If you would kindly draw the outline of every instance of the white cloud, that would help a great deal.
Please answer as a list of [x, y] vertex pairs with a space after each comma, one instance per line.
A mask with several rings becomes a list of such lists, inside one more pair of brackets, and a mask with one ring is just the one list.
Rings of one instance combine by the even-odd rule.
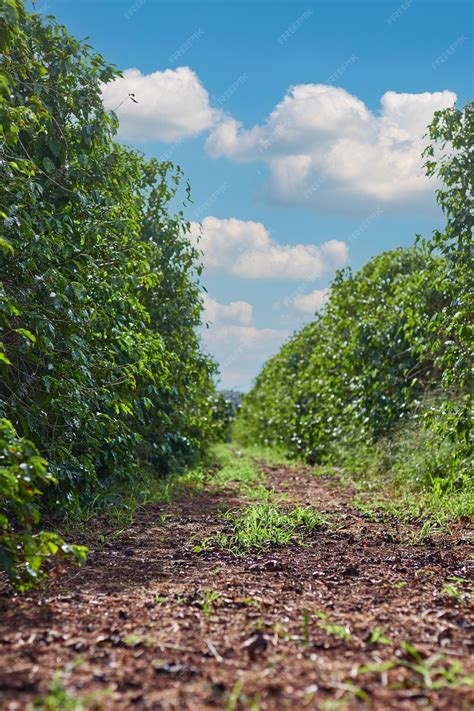
[[258, 328], [252, 324], [253, 318], [252, 305], [247, 302], [240, 300], [225, 304], [221, 304], [204, 293], [203, 297], [204, 309], [204, 321], [210, 322], [209, 328], [203, 327], [201, 331], [201, 337], [206, 348], [216, 359], [220, 367], [222, 387], [227, 388], [248, 389], [255, 374], [255, 369], [276, 352], [289, 334], [288, 330], [265, 328]]
[[195, 222], [191, 224], [191, 235], [204, 254], [203, 260], [207, 269], [218, 269], [240, 277], [253, 278], [277, 278], [309, 280], [314, 279], [329, 271], [346, 263], [348, 256], [346, 243], [335, 240], [329, 240], [320, 246], [299, 244], [295, 245], [280, 245], [273, 241], [264, 225], [258, 222], [244, 221], [234, 218], [220, 220], [209, 215], [202, 222], [202, 235], [199, 240], [201, 226]]
[[[193, 137], [210, 128], [224, 115], [221, 109], [211, 108], [208, 93], [195, 73], [188, 67], [180, 67], [173, 70], [158, 71], [145, 75], [135, 68], [125, 69], [123, 76], [103, 86], [103, 97], [106, 108], [116, 111], [120, 121], [119, 134], [121, 138], [141, 143], [158, 140], [169, 143]], [[135, 101], [129, 98], [129, 94], [133, 94]]]
[[240, 324], [251, 324], [253, 319], [253, 309], [252, 305], [245, 301], [241, 300], [231, 302], [228, 304], [221, 304], [204, 293], [203, 298], [204, 309], [203, 320], [212, 324], [227, 321], [233, 321]]
[[298, 295], [293, 298], [293, 305], [295, 309], [303, 313], [307, 313], [312, 314], [324, 306], [329, 296], [329, 288], [317, 289], [308, 294], [302, 295]]
[[293, 86], [264, 122], [248, 129], [217, 106], [212, 106], [208, 92], [196, 74], [187, 66], [145, 74], [135, 68], [125, 69], [124, 76], [102, 87], [106, 108], [116, 109], [120, 120], [120, 138], [140, 143], [157, 140], [173, 144], [209, 131], [206, 145], [208, 153], [214, 157], [224, 156], [236, 162], [265, 161], [270, 171], [266, 189], [270, 199], [281, 204], [302, 205], [328, 212], [362, 212], [376, 207], [395, 210], [427, 207], [433, 205], [435, 184], [425, 176], [421, 156], [424, 145], [423, 135], [435, 111], [453, 105], [457, 96], [448, 90], [415, 94], [387, 91], [381, 98], [379, 112], [372, 111], [359, 99], [343, 89], [325, 84], [302, 84]]
[[266, 161], [270, 170], [268, 193], [272, 199], [280, 203], [304, 205], [322, 210], [361, 211], [374, 206], [394, 209], [427, 206], [433, 202], [434, 184], [424, 174], [421, 155], [424, 145], [423, 136], [435, 110], [453, 106], [457, 96], [451, 91], [414, 94], [387, 92], [381, 97], [381, 112], [371, 112], [363, 102], [343, 89], [321, 84], [306, 84], [292, 87], [262, 125], [256, 125], [248, 130], [233, 118], [223, 117], [210, 133], [206, 144], [208, 153], [214, 157], [225, 156], [236, 162]]
[[220, 367], [222, 387], [244, 390], [248, 389], [257, 369], [269, 358], [275, 354], [289, 335], [289, 331], [281, 329], [259, 328], [252, 326], [243, 326], [228, 324], [221, 324], [216, 326], [211, 326], [203, 335], [204, 344], [217, 360]]

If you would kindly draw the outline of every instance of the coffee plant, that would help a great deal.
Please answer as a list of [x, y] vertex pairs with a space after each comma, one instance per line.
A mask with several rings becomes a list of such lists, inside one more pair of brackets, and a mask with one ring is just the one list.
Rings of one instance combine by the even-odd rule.
[[[0, 36], [2, 48], [0, 101], [0, 416], [11, 422], [22, 442], [28, 440], [49, 463], [50, 485], [40, 499], [51, 508], [77, 507], [83, 498], [123, 483], [130, 485], [142, 476], [158, 476], [194, 461], [212, 436], [213, 362], [202, 353], [197, 332], [201, 317], [198, 253], [188, 238], [189, 226], [180, 207], [174, 213], [170, 205], [184, 205], [189, 198], [189, 186], [183, 185], [182, 172], [170, 163], [150, 160], [116, 141], [117, 118], [102, 105], [102, 86], [118, 75], [117, 70], [50, 18], [28, 13], [20, 0], [5, 0], [0, 3]], [[33, 468], [38, 476], [43, 476], [39, 458]], [[26, 523], [12, 513], [15, 526]], [[18, 496], [26, 489], [19, 483]]]
[[36, 448], [32, 443], [19, 437], [10, 422], [6, 420], [0, 420], [0, 565], [8, 574], [12, 582], [22, 591], [36, 586], [44, 577], [46, 567], [51, 560], [72, 559], [80, 563], [85, 559], [86, 550], [83, 546], [69, 545], [56, 533], [35, 530], [40, 520], [39, 500], [44, 488], [56, 482], [48, 470], [46, 461], [40, 457]]
[[449, 458], [444, 457], [442, 471], [423, 472], [425, 479], [444, 477], [464, 486], [469, 482], [472, 439], [472, 414], [473, 274], [472, 230], [474, 222], [473, 187], [473, 126], [474, 106], [471, 102], [462, 110], [454, 108], [436, 113], [427, 133], [429, 143], [425, 151], [427, 174], [441, 180], [436, 197], [447, 218], [446, 230], [435, 232], [430, 240], [418, 239], [414, 247], [385, 253], [374, 258], [357, 274], [348, 269], [338, 273], [332, 285], [328, 302], [323, 313], [316, 314], [314, 321], [295, 334], [265, 366], [243, 403], [235, 428], [236, 435], [244, 442], [277, 446], [311, 462], [339, 463], [350, 453], [373, 445], [392, 435], [408, 424], [412, 433], [414, 421], [425, 433], [420, 441], [445, 450], [448, 443]]

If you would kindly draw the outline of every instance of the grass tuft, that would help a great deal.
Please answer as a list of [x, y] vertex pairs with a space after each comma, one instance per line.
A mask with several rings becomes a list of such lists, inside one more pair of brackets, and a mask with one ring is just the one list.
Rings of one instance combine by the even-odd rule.
[[239, 512], [228, 512], [225, 517], [230, 525], [231, 533], [218, 533], [215, 537], [215, 542], [225, 550], [236, 555], [243, 554], [253, 551], [260, 551], [271, 545], [287, 545], [291, 543], [301, 545], [303, 541], [302, 537], [303, 531], [310, 531], [323, 526], [325, 522], [321, 515], [313, 508], [297, 506], [288, 510], [280, 509], [274, 504], [266, 502], [259, 502], [251, 505]]

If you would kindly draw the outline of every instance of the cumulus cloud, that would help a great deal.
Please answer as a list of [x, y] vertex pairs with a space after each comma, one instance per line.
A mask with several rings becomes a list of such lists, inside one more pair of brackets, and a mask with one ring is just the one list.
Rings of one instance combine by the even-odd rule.
[[204, 311], [203, 320], [212, 324], [222, 322], [232, 321], [241, 324], [251, 324], [253, 319], [253, 309], [252, 305], [245, 301], [241, 300], [231, 302], [228, 304], [221, 304], [204, 293], [203, 297]]
[[309, 280], [317, 278], [326, 272], [344, 265], [347, 261], [348, 251], [346, 243], [335, 240], [329, 240], [320, 246], [299, 244], [295, 245], [280, 245], [273, 241], [268, 231], [262, 223], [251, 221], [245, 221], [234, 218], [220, 220], [216, 217], [208, 216], [202, 222], [202, 236], [200, 224], [195, 222], [191, 226], [191, 235], [202, 251], [204, 264], [209, 269], [217, 269], [240, 277], [253, 278], [276, 278]]
[[256, 368], [276, 352], [290, 333], [283, 329], [257, 328], [253, 323], [253, 312], [252, 305], [245, 301], [239, 300], [224, 305], [204, 293], [203, 297], [204, 309], [204, 321], [209, 323], [209, 328], [202, 328], [201, 335], [205, 347], [216, 359], [220, 367], [222, 386], [226, 388], [235, 388], [243, 390], [248, 388], [255, 373]]
[[188, 66], [144, 74], [137, 68], [127, 69], [122, 77], [102, 87], [105, 107], [117, 110], [120, 121], [120, 138], [140, 143], [156, 140], [173, 143], [207, 132], [206, 151], [213, 157], [226, 157], [238, 163], [265, 161], [270, 168], [266, 195], [279, 204], [301, 205], [327, 212], [361, 212], [375, 207], [393, 210], [426, 207], [433, 204], [434, 182], [425, 177], [421, 156], [426, 128], [436, 110], [452, 106], [457, 95], [449, 90], [412, 94], [387, 91], [381, 98], [379, 112], [371, 111], [360, 99], [341, 88], [323, 84], [300, 84], [292, 87], [263, 123], [246, 129], [242, 123], [225, 113], [219, 103], [215, 107], [200, 79]]
[[453, 106], [457, 96], [450, 91], [414, 94], [387, 92], [381, 97], [381, 110], [375, 114], [363, 102], [343, 89], [323, 84], [305, 84], [292, 87], [263, 123], [247, 130], [241, 123], [230, 117], [224, 117], [212, 130], [206, 142], [207, 152], [214, 157], [224, 156], [236, 162], [266, 161], [271, 172], [267, 187], [269, 196], [278, 203], [303, 205], [323, 210], [365, 210], [374, 206], [394, 209], [427, 206], [433, 202], [434, 185], [424, 174], [421, 155], [424, 145], [423, 136], [435, 110]]
[[296, 310], [306, 314], [312, 314], [324, 306], [329, 296], [329, 288], [317, 289], [308, 294], [298, 295], [294, 297], [292, 301], [293, 305]]
[[[188, 67], [183, 66], [173, 70], [169, 69], [146, 74], [135, 68], [126, 69], [123, 76], [103, 86], [103, 97], [105, 108], [116, 111], [120, 121], [119, 134], [121, 138], [141, 143], [158, 140], [169, 143], [193, 137], [209, 129], [224, 116], [222, 110], [211, 107], [208, 93], [195, 73]], [[130, 93], [134, 100], [129, 97]]]
[[203, 335], [204, 343], [210, 353], [215, 356], [220, 366], [222, 386], [226, 388], [234, 388], [246, 391], [250, 386], [257, 368], [278, 351], [280, 347], [289, 335], [289, 331], [283, 329], [259, 328], [252, 326], [242, 326], [231, 324], [221, 324], [216, 326], [211, 326]]

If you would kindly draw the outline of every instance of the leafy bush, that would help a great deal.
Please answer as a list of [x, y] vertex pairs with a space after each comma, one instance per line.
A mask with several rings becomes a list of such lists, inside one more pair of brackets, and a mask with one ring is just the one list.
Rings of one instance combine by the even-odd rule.
[[213, 437], [212, 412], [214, 363], [202, 353], [197, 330], [202, 316], [199, 253], [189, 240], [190, 227], [179, 204], [189, 200], [189, 185], [182, 190], [182, 171], [169, 163], [152, 160], [114, 140], [119, 122], [113, 112], [104, 110], [101, 87], [120, 73], [54, 21], [26, 12], [23, 0], [6, 0], [0, 4], [0, 37], [2, 44], [0, 89], [0, 414], [23, 436], [17, 438], [5, 423], [1, 428], [8, 458], [1, 473], [6, 498], [2, 516], [2, 562], [23, 589], [42, 575], [44, 559], [53, 554], [83, 555], [79, 548], [68, 548], [56, 534], [35, 531], [40, 508], [54, 508], [71, 513], [91, 501], [102, 501], [104, 492], [139, 490], [145, 481], [193, 463]]
[[[234, 429], [236, 436], [247, 444], [273, 445], [311, 462], [338, 464], [354, 461], [359, 451], [366, 465], [368, 453], [376, 442], [387, 441], [402, 430], [408, 438], [416, 430], [410, 466], [422, 465], [422, 472], [407, 478], [447, 492], [454, 486], [469, 487], [472, 446], [472, 308], [474, 301], [472, 243], [474, 220], [472, 157], [473, 133], [473, 104], [468, 104], [463, 111], [451, 109], [437, 113], [427, 133], [432, 142], [425, 151], [427, 173], [441, 178], [442, 186], [436, 194], [448, 220], [445, 232], [436, 231], [429, 242], [418, 239], [414, 248], [400, 249], [377, 256], [355, 275], [349, 268], [336, 274], [325, 310], [315, 316], [315, 320], [293, 336], [264, 367], [244, 401]], [[421, 443], [433, 450], [430, 455], [420, 456]], [[391, 462], [399, 477], [404, 468]]]
[[98, 487], [108, 489], [116, 482], [133, 482], [142, 470], [160, 474], [192, 462], [210, 438], [214, 364], [201, 352], [196, 330], [201, 318], [198, 253], [188, 240], [189, 226], [180, 210], [173, 215], [169, 204], [180, 199], [181, 171], [170, 164], [147, 160], [139, 153], [116, 142], [117, 118], [102, 107], [101, 85], [114, 79], [118, 72], [52, 20], [28, 14], [19, 0], [3, 3], [0, 20], [5, 49], [2, 62], [4, 92], [0, 101], [2, 156], [0, 163], [0, 344], [0, 416], [10, 419], [21, 434], [35, 443], [46, 458], [57, 481], [53, 499], [71, 506]]
[[18, 437], [11, 423], [6, 420], [0, 420], [0, 568], [6, 570], [12, 582], [23, 591], [38, 584], [43, 578], [46, 564], [52, 559], [73, 559], [80, 563], [85, 559], [86, 547], [66, 544], [60, 536], [54, 533], [36, 530], [40, 520], [39, 500], [44, 488], [56, 482], [48, 470], [46, 461], [40, 457], [36, 448], [32, 443]]
[[431, 382], [434, 376], [433, 360], [427, 357], [422, 363], [403, 332], [414, 302], [419, 301], [427, 316], [435, 307], [437, 299], [423, 279], [422, 256], [414, 250], [398, 250], [377, 256], [356, 275], [349, 269], [339, 273], [334, 281], [326, 310], [285, 345], [280, 352], [265, 366], [252, 391], [244, 400], [242, 414], [246, 418], [243, 426], [263, 444], [274, 444], [317, 463], [332, 458], [340, 447], [354, 442], [374, 439], [386, 432], [407, 413], [413, 401]]

